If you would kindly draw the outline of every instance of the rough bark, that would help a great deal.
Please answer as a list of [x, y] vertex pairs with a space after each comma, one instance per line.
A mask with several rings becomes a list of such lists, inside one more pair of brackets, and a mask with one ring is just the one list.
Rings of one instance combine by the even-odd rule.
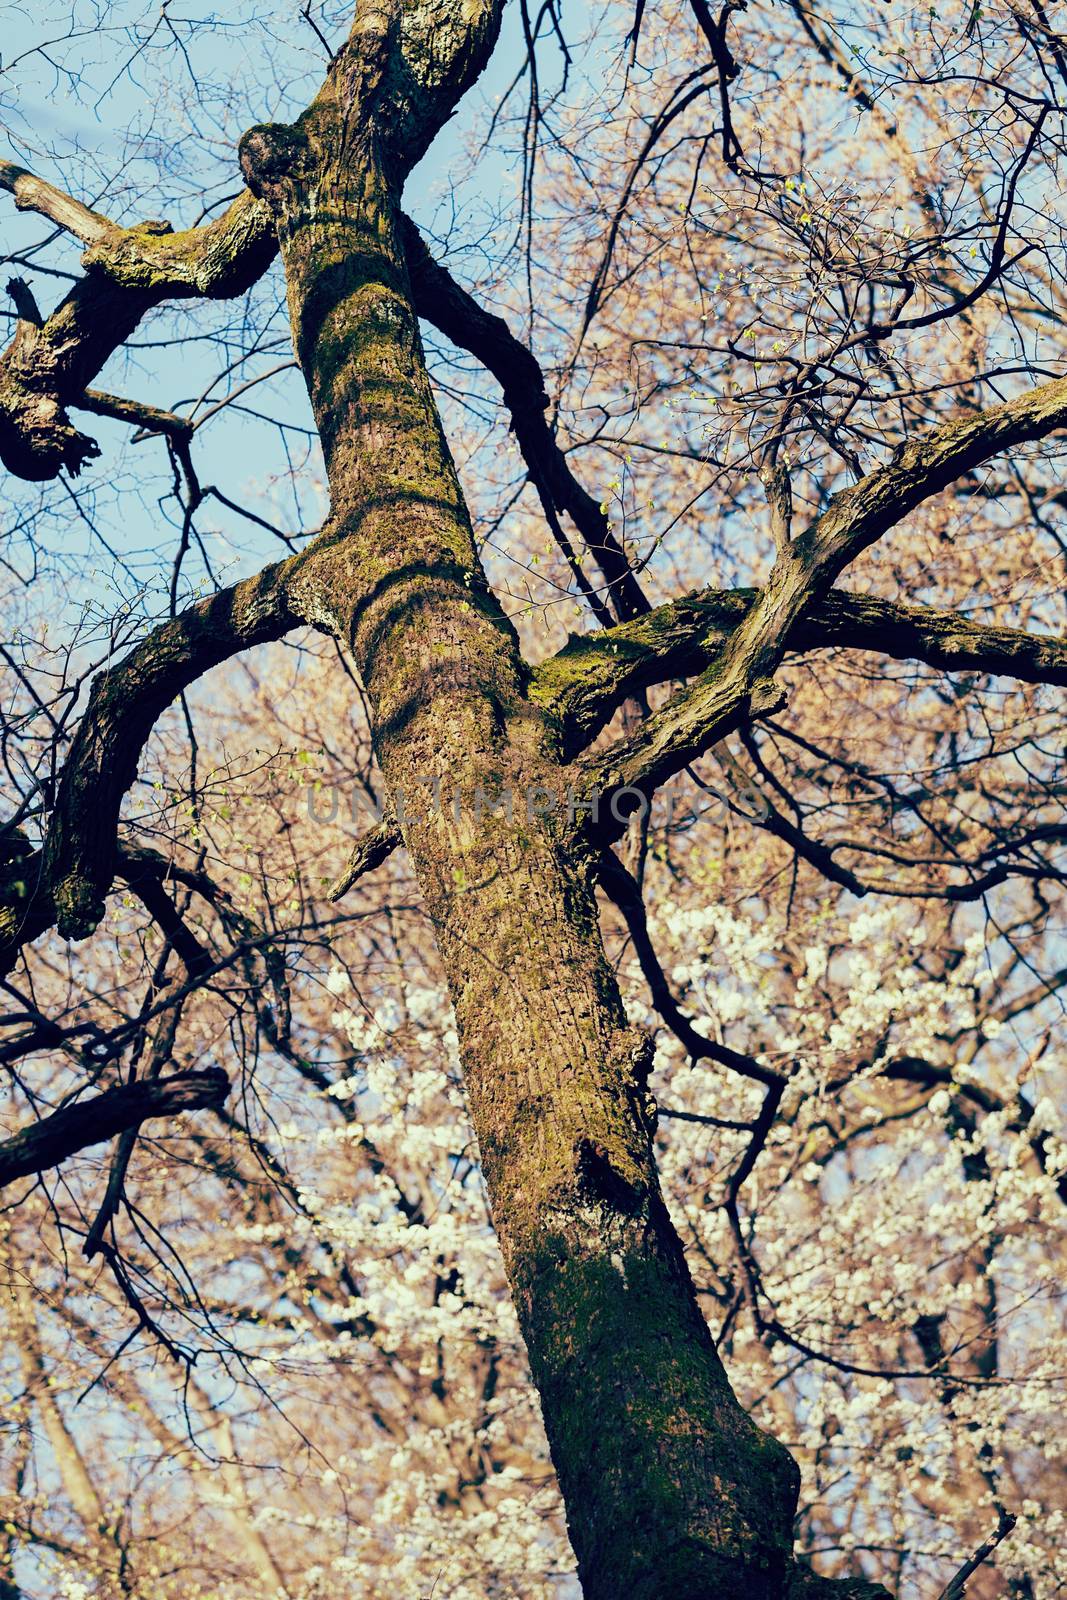
[[[707, 590], [664, 605], [644, 617], [591, 635], [573, 637], [564, 649], [534, 669], [533, 697], [559, 718], [565, 749], [571, 756], [589, 744], [627, 697], [669, 679], [694, 676], [710, 667], [759, 597], [759, 590]], [[798, 619], [785, 640], [787, 655], [834, 648], [867, 650], [901, 660], [917, 660], [940, 670], [1008, 676], [1024, 682], [1067, 686], [1067, 639], [985, 624], [959, 612], [912, 606], [835, 590]]]
[[[629, 1028], [599, 939], [590, 860], [558, 813], [543, 815], [526, 798], [560, 789], [564, 774], [552, 724], [531, 701], [516, 638], [481, 575], [465, 504], [430, 393], [398, 222], [399, 183], [410, 154], [398, 141], [396, 83], [423, 70], [419, 56], [368, 11], [320, 97], [294, 128], [254, 128], [241, 145], [246, 178], [277, 217], [296, 347], [324, 445], [332, 500], [331, 522], [289, 586], [293, 604], [351, 647], [372, 707], [375, 746], [439, 943], [457, 1013], [465, 1071], [489, 1196], [542, 1404], [586, 1595], [654, 1600], [705, 1595], [779, 1595], [788, 1563], [797, 1474], [788, 1452], [759, 1431], [734, 1400], [697, 1304], [679, 1243], [660, 1199], [641, 1075], [646, 1043]], [[414, 149], [462, 85], [425, 84]], [[516, 797], [513, 817], [487, 804], [505, 788]], [[449, 786], [447, 805], [429, 799], [435, 780]], [[461, 807], [450, 804], [456, 774], [465, 777]]]
[[110, 355], [126, 341], [150, 309], [169, 298], [223, 297], [243, 292], [264, 272], [276, 249], [268, 214], [245, 192], [218, 219], [203, 228], [175, 232], [169, 223], [149, 221], [125, 230], [12, 163], [0, 162], [0, 185], [12, 191], [19, 207], [39, 210], [88, 243], [83, 262], [86, 272], [47, 319], [20, 317], [12, 343], [0, 358], [0, 460], [9, 471], [28, 480], [51, 480], [63, 469], [74, 475], [100, 451], [95, 441], [72, 426], [66, 408], [81, 402], [86, 389]]

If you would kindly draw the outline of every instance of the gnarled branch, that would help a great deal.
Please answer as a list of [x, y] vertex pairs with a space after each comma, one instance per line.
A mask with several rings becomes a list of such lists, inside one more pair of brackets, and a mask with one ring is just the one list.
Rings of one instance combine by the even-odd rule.
[[[597, 734], [625, 698], [657, 683], [702, 672], [717, 659], [734, 629], [739, 626], [759, 597], [756, 589], [708, 590], [665, 604], [646, 616], [587, 637], [573, 637], [564, 649], [534, 670], [534, 698], [560, 718], [568, 754], [573, 756]], [[875, 652], [900, 660], [915, 660], [948, 672], [969, 671], [1067, 687], [1067, 639], [981, 623], [957, 611], [911, 606], [834, 590], [798, 621], [786, 639], [787, 654], [842, 647]]]
[[223, 298], [244, 292], [264, 273], [278, 244], [269, 212], [244, 190], [221, 217], [196, 229], [175, 232], [169, 223], [149, 221], [130, 228], [119, 227], [54, 186], [11, 163], [0, 163], [0, 186], [14, 194], [17, 207], [37, 210], [88, 243], [83, 259], [86, 274], [38, 327], [21, 321], [14, 340], [0, 358], [0, 460], [9, 471], [28, 480], [49, 480], [65, 469], [75, 476], [85, 462], [99, 454], [98, 445], [71, 425], [66, 408], [77, 403], [109, 357], [129, 338], [145, 314], [167, 298]]
[[403, 842], [399, 822], [391, 812], [386, 812], [378, 823], [360, 835], [355, 842], [345, 867], [328, 889], [328, 897], [332, 902], [341, 899], [361, 877], [385, 861]]
[[579, 770], [584, 786], [602, 793], [627, 788], [646, 796], [743, 722], [777, 708], [785, 696], [772, 679], [801, 620], [816, 609], [846, 566], [912, 510], [1002, 450], [1042, 438], [1067, 425], [1067, 377], [1037, 387], [1008, 402], [937, 427], [899, 449], [890, 462], [834, 497], [824, 515], [780, 551], [767, 581], [716, 659], [683, 691], [641, 725], [634, 740], [623, 741]]
[[286, 598], [286, 579], [300, 557], [266, 567], [257, 575], [194, 605], [156, 630], [115, 667], [103, 670], [94, 681], [89, 703], [78, 729], [60, 781], [45, 848], [45, 874], [53, 894], [60, 934], [75, 938], [90, 934], [103, 912], [103, 899], [114, 872], [116, 827], [122, 798], [134, 779], [140, 753], [156, 720], [180, 692], [212, 667], [257, 644], [275, 640], [298, 623]]

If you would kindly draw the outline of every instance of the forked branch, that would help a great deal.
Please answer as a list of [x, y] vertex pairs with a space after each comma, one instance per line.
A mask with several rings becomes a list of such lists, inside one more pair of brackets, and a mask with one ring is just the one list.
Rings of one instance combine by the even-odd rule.
[[66, 408], [78, 403], [108, 358], [127, 341], [148, 311], [168, 298], [222, 298], [243, 293], [263, 274], [276, 252], [276, 238], [269, 214], [248, 192], [242, 192], [221, 217], [196, 229], [175, 232], [169, 223], [150, 221], [123, 229], [62, 191], [12, 163], [0, 162], [0, 187], [12, 193], [19, 209], [34, 209], [88, 244], [83, 259], [86, 272], [52, 313], [36, 326], [20, 321], [14, 340], [0, 358], [0, 460], [13, 474], [31, 480], [49, 480], [65, 470], [76, 476], [85, 462], [99, 454], [97, 443], [71, 425]]
[[1002, 451], [1047, 437], [1067, 424], [1067, 377], [1037, 387], [1006, 403], [942, 425], [902, 447], [887, 464], [835, 496], [824, 515], [781, 551], [767, 581], [716, 659], [690, 685], [644, 723], [633, 740], [622, 742], [580, 769], [585, 784], [602, 792], [627, 787], [646, 795], [744, 721], [773, 709], [785, 697], [772, 680], [802, 619], [815, 613], [844, 568], [912, 511], [960, 477]]
[[[671, 679], [694, 676], [711, 666], [759, 597], [759, 590], [741, 588], [730, 590], [709, 589], [659, 607], [649, 615], [595, 634], [572, 638], [566, 647], [534, 670], [534, 697], [560, 719], [567, 753], [572, 756], [593, 739], [626, 697]], [[913, 606], [833, 590], [795, 624], [786, 641], [787, 655], [841, 647], [874, 652], [900, 660], [914, 660], [947, 672], [966, 671], [1013, 678], [1023, 682], [1067, 686], [1067, 639], [981, 623], [960, 612]]]

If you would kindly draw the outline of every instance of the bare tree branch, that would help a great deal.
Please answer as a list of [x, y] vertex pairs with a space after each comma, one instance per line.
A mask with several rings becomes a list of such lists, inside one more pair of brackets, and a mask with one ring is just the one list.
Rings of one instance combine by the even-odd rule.
[[89, 245], [99, 242], [113, 231], [114, 226], [109, 220], [58, 188], [16, 164], [0, 159], [0, 187], [13, 194], [17, 209], [36, 211]]
[[88, 1100], [64, 1107], [0, 1144], [0, 1189], [15, 1180], [52, 1168], [76, 1152], [104, 1141], [152, 1117], [173, 1115], [182, 1111], [221, 1105], [229, 1091], [229, 1079], [220, 1068], [209, 1068], [165, 1078], [115, 1086]]
[[[567, 751], [572, 755], [592, 740], [625, 698], [656, 683], [701, 672], [717, 659], [730, 635], [751, 609], [760, 591], [751, 589], [709, 590], [663, 605], [650, 615], [597, 634], [572, 638], [562, 651], [534, 669], [534, 696], [561, 719]], [[833, 648], [863, 649], [901, 660], [916, 660], [945, 671], [970, 671], [1059, 686], [1067, 686], [1067, 640], [978, 622], [962, 613], [929, 607], [915, 607], [833, 590], [792, 628], [785, 645], [788, 655]]]
[[276, 252], [276, 238], [268, 212], [248, 193], [243, 191], [222, 216], [199, 228], [175, 232], [167, 222], [147, 222], [123, 229], [21, 168], [0, 163], [0, 186], [12, 192], [20, 209], [36, 209], [89, 244], [82, 261], [87, 273], [38, 327], [21, 322], [12, 343], [0, 359], [0, 459], [10, 472], [29, 480], [48, 480], [64, 469], [77, 475], [85, 461], [99, 454], [98, 445], [71, 425], [65, 408], [80, 402], [86, 389], [111, 354], [128, 339], [146, 312], [168, 298], [223, 298], [243, 293], [263, 274]]
[[1017, 1519], [1014, 1515], [1002, 1512], [997, 1529], [990, 1539], [984, 1542], [964, 1564], [940, 1594], [937, 1600], [959, 1600], [964, 1593], [968, 1580], [989, 1557], [997, 1547], [1013, 1530], [1016, 1525]]
[[43, 851], [28, 855], [21, 853], [0, 872], [0, 951], [9, 966], [20, 945], [40, 935], [55, 919], [65, 937], [84, 937], [97, 924], [116, 866], [116, 831], [122, 798], [134, 779], [140, 753], [156, 720], [181, 691], [213, 667], [251, 646], [277, 639], [299, 623], [286, 598], [286, 580], [301, 558], [294, 557], [197, 603], [158, 627], [121, 662], [98, 673], [61, 777]]

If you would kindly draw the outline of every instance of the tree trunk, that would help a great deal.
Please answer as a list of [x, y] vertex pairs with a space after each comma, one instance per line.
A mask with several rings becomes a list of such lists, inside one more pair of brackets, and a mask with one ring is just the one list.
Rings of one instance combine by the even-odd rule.
[[[563, 812], [539, 815], [540, 804], [566, 787], [554, 730], [526, 696], [527, 673], [514, 634], [479, 569], [469, 518], [429, 387], [395, 210], [407, 160], [376, 129], [379, 41], [357, 22], [360, 56], [335, 66], [323, 92], [295, 126], [254, 128], [241, 143], [249, 185], [270, 204], [278, 225], [294, 339], [323, 442], [332, 501], [331, 519], [291, 584], [295, 607], [350, 647], [371, 702], [375, 747], [435, 931], [457, 1014], [465, 1076], [493, 1214], [543, 1410], [586, 1596], [652, 1600], [778, 1596], [788, 1565], [798, 1473], [788, 1451], [757, 1429], [734, 1399], [698, 1306], [679, 1242], [660, 1196], [639, 1070], [646, 1042], [628, 1027], [600, 939], [589, 857]], [[513, 816], [488, 807], [502, 789], [514, 796]]]

